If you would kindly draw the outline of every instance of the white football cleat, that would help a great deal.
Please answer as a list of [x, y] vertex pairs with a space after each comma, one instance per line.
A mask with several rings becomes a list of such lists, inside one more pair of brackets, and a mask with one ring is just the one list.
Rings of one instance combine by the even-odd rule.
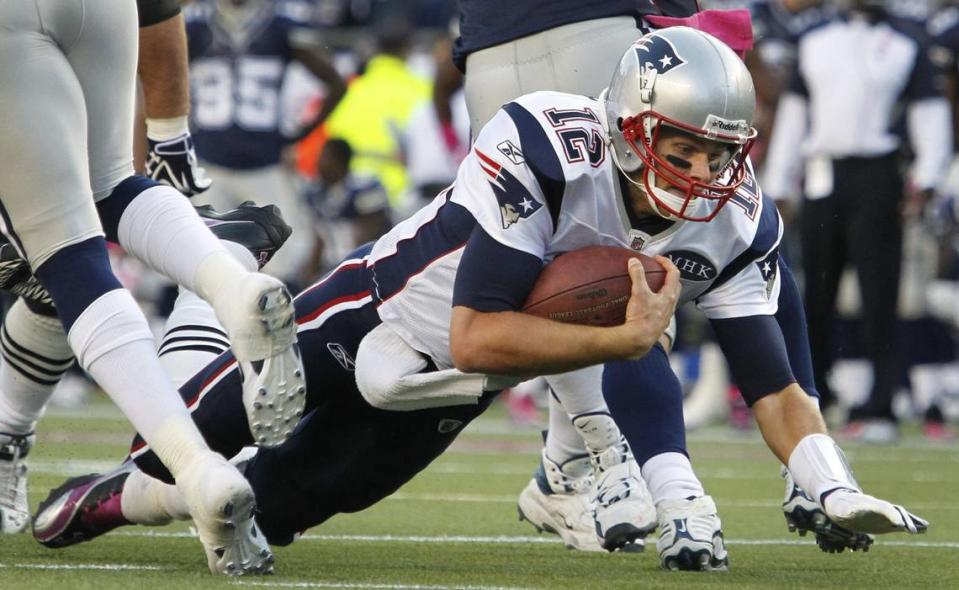
[[593, 483], [593, 477], [587, 457], [576, 459], [561, 466], [548, 458], [544, 449], [541, 461], [534, 476], [520, 494], [518, 502], [519, 518], [530, 522], [538, 531], [559, 534], [567, 548], [589, 551], [601, 551], [602, 547], [598, 543], [594, 525], [593, 508], [589, 492]]
[[302, 415], [307, 400], [303, 365], [297, 345], [295, 314], [291, 296], [282, 282], [265, 274], [254, 273], [226, 303], [226, 309], [216, 308], [217, 315], [229, 335], [233, 351], [243, 375], [243, 400], [254, 441], [260, 445], [270, 447], [282, 444], [292, 433]]
[[838, 525], [828, 518], [818, 503], [811, 498], [796, 484], [787, 468], [783, 466], [781, 470], [786, 486], [782, 507], [789, 531], [804, 536], [810, 531], [814, 532], [816, 542], [822, 551], [829, 553], [840, 553], [846, 549], [868, 551], [874, 539], [868, 534], [856, 532]]
[[668, 500], [661, 502], [659, 506], [659, 537], [657, 541], [657, 547], [662, 567], [669, 570], [710, 571], [724, 571], [728, 569], [728, 556], [721, 527], [715, 504], [710, 496], [702, 496], [694, 499]]
[[22, 435], [0, 433], [0, 534], [11, 534], [20, 533], [26, 530], [30, 523], [30, 514], [27, 491], [27, 467], [24, 460], [33, 444], [35, 437], [33, 433]]
[[220, 456], [211, 452], [195, 462], [181, 474], [177, 481], [177, 486], [186, 502], [206, 554], [211, 572], [230, 575], [263, 574], [272, 573], [274, 558], [264, 537], [254, 521], [255, 501], [253, 490], [236, 468]]
[[624, 437], [620, 442], [601, 453], [591, 456], [591, 462], [596, 474], [596, 482], [594, 488], [594, 509], [595, 531], [599, 545], [608, 551], [614, 551], [632, 544], [631, 550], [636, 550], [637, 546], [644, 543], [643, 539], [655, 530], [658, 524], [657, 513], [650, 494]]
[[926, 533], [929, 522], [909, 512], [904, 508], [852, 489], [839, 489], [825, 495], [823, 507], [827, 515], [839, 525], [859, 532], [871, 534], [882, 534], [896, 532], [904, 532], [912, 534]]

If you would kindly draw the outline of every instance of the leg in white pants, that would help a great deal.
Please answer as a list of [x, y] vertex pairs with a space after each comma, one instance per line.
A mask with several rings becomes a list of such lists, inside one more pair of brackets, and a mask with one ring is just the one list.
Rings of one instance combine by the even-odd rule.
[[473, 135], [477, 134], [503, 104], [530, 92], [550, 90], [596, 97], [608, 86], [615, 68], [625, 51], [642, 34], [632, 16], [623, 16], [584, 21], [561, 26], [469, 54], [466, 64], [465, 92]]

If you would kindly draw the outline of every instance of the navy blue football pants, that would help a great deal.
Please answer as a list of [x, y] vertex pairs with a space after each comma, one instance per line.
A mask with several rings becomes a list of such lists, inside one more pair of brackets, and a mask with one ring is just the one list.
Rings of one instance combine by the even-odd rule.
[[[476, 405], [403, 412], [378, 410], [365, 402], [355, 385], [352, 362], [362, 337], [380, 323], [375, 300], [370, 300], [371, 274], [363, 262], [344, 266], [298, 296], [295, 302], [308, 394], [304, 417], [289, 440], [276, 448], [261, 448], [244, 471], [257, 496], [257, 522], [271, 545], [291, 544], [296, 533], [319, 524], [338, 513], [361, 511], [396, 491], [442, 453], [470, 421], [484, 411], [497, 394], [489, 393]], [[253, 442], [242, 401], [242, 379], [233, 355], [227, 351], [182, 387], [180, 391], [205, 439], [212, 449], [229, 458]], [[131, 452], [141, 470], [170, 484], [174, 480], [158, 459], [137, 436]], [[369, 251], [368, 247], [358, 252], [360, 257]]]

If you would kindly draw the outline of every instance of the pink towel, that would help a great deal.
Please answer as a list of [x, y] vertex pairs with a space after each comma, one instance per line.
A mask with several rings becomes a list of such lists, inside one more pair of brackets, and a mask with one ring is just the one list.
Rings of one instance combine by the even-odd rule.
[[658, 28], [665, 28], [673, 26], [687, 26], [711, 34], [724, 42], [738, 54], [741, 58], [745, 58], [745, 52], [753, 48], [753, 39], [750, 12], [746, 9], [737, 9], [733, 10], [705, 10], [684, 18], [648, 15], [644, 17], [648, 22]]

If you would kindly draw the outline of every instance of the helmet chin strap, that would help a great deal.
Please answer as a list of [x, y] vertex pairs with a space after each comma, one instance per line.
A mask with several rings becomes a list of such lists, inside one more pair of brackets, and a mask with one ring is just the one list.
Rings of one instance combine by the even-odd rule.
[[665, 191], [655, 186], [656, 176], [653, 170], [645, 168], [641, 168], [641, 173], [648, 176], [647, 182], [652, 191], [648, 190], [646, 183], [638, 183], [629, 178], [630, 182], [639, 187], [642, 191], [651, 207], [656, 214], [668, 220], [673, 221], [678, 220], [679, 217], [661, 208], [659, 204], [650, 192], [656, 192], [656, 197], [667, 202], [671, 198], [677, 198]]
[[[667, 220], [674, 221], [679, 219], [679, 217], [662, 209], [647, 189], [644, 183], [634, 180], [630, 174], [623, 171], [616, 161], [617, 168], [627, 182], [638, 189], [646, 199], [652, 210], [655, 214]], [[666, 197], [673, 197], [661, 189], [655, 188], [655, 174], [651, 171], [646, 172], [645, 167], [640, 169], [640, 174], [649, 174], [650, 178], [650, 186], [654, 187], [653, 190], [666, 194], [658, 194], [657, 196], [662, 199]]]

